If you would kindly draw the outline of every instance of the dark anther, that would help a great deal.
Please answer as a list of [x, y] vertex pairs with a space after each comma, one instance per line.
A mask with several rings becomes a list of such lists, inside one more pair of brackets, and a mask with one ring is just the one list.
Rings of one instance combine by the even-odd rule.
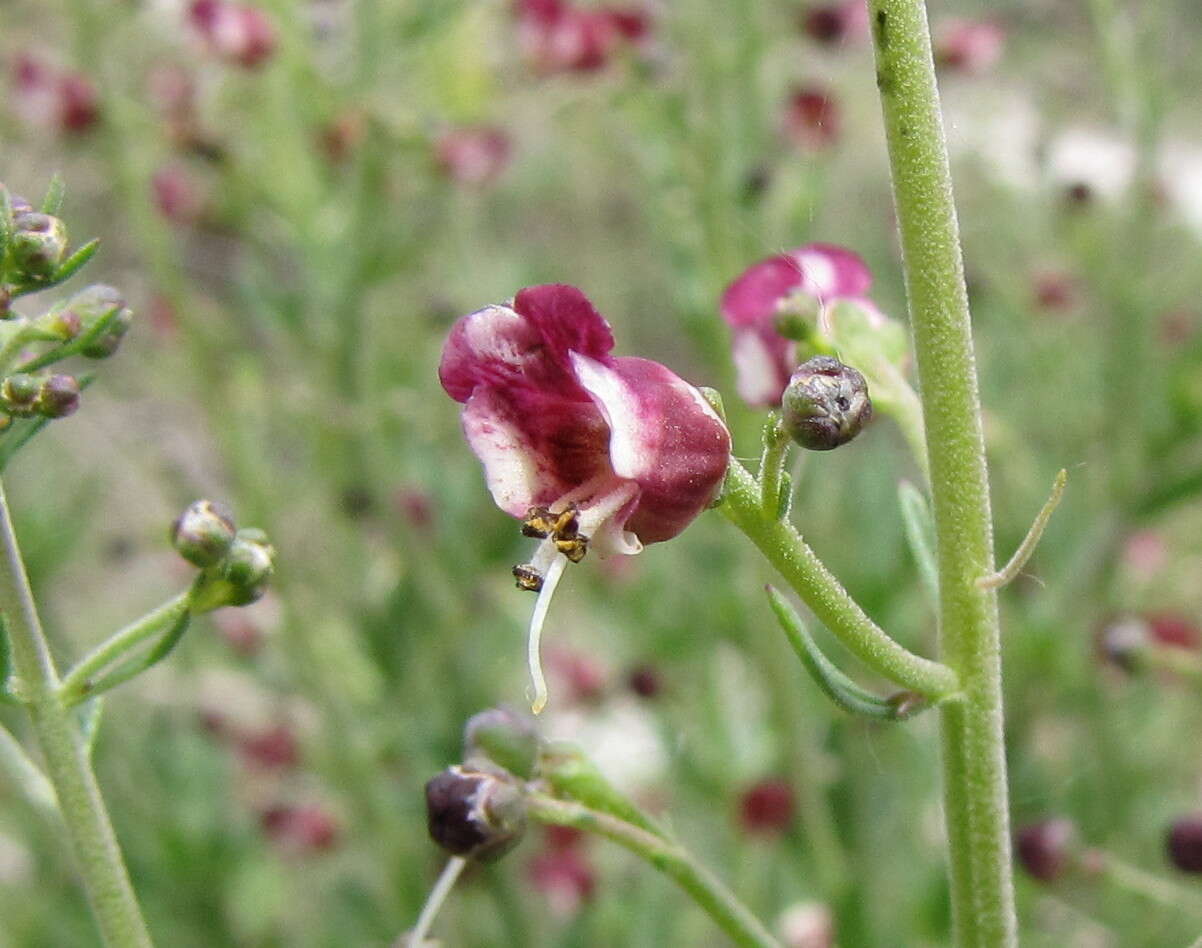
[[539, 593], [543, 586], [544, 578], [541, 573], [530, 564], [518, 564], [513, 567], [512, 572], [518, 588]]

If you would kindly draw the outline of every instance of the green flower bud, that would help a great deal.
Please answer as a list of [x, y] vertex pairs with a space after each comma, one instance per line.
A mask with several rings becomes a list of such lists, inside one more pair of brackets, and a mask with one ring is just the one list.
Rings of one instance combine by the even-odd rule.
[[811, 450], [831, 450], [853, 439], [871, 418], [872, 406], [864, 376], [860, 372], [830, 356], [815, 356], [798, 367], [793, 374], [782, 398], [782, 421], [790, 436], [800, 445]]
[[26, 416], [34, 414], [36, 410], [35, 404], [41, 388], [41, 380], [36, 376], [25, 373], [19, 373], [5, 378], [0, 385], [0, 404], [5, 412], [13, 415]]
[[126, 305], [122, 293], [110, 286], [98, 284], [86, 288], [68, 300], [64, 306], [48, 315], [46, 329], [64, 339], [70, 339], [82, 333], [86, 333], [116, 308], [117, 313], [109, 322], [104, 332], [80, 351], [87, 358], [104, 358], [115, 353], [132, 321], [133, 313]]
[[199, 500], [190, 505], [175, 521], [171, 530], [171, 542], [179, 554], [190, 563], [202, 568], [214, 565], [229, 553], [236, 537], [236, 529], [232, 514], [224, 505], [207, 500]]
[[33, 409], [39, 414], [48, 418], [61, 418], [72, 414], [78, 409], [80, 402], [80, 388], [76, 379], [70, 375], [56, 374], [42, 380]]
[[489, 761], [526, 780], [533, 776], [539, 752], [539, 738], [533, 721], [529, 716], [504, 708], [495, 708], [478, 713], [468, 720], [464, 732], [465, 758], [468, 762], [479, 760]]
[[262, 598], [275, 567], [275, 549], [263, 531], [249, 528], [237, 532], [225, 555], [202, 573], [192, 591], [191, 609], [195, 613], [206, 613], [224, 606], [246, 606]]
[[455, 855], [485, 860], [498, 858], [520, 840], [526, 825], [526, 806], [522, 789], [510, 776], [452, 766], [426, 783], [428, 827], [432, 839], [441, 847]]
[[44, 214], [27, 211], [14, 217], [14, 229], [9, 248], [10, 257], [22, 279], [33, 281], [47, 280], [55, 273], [66, 252], [68, 243], [66, 227], [59, 218]]
[[806, 341], [813, 335], [817, 327], [822, 305], [816, 297], [803, 291], [796, 291], [780, 303], [774, 319], [774, 327], [777, 333], [787, 339], [798, 341]]

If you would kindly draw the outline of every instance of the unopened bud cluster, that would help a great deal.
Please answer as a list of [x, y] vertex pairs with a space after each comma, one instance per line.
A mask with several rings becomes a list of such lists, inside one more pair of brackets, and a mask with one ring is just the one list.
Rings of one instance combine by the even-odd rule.
[[73, 375], [43, 371], [48, 367], [68, 357], [105, 358], [116, 351], [132, 321], [132, 314], [118, 290], [101, 284], [89, 287], [35, 315], [24, 316], [16, 310], [15, 301], [55, 286], [77, 272], [91, 257], [97, 246], [95, 241], [70, 254], [67, 227], [56, 213], [62, 198], [62, 189], [57, 183], [52, 185], [41, 210], [35, 210], [26, 199], [10, 194], [0, 185], [0, 354], [0, 432], [8, 428], [16, 418], [63, 418], [75, 412], [80, 404], [81, 384]]
[[521, 839], [526, 827], [525, 781], [532, 778], [537, 768], [540, 744], [533, 720], [522, 714], [506, 709], [490, 709], [471, 717], [464, 730], [464, 764], [450, 767], [426, 783], [427, 818], [430, 837], [441, 847], [454, 855], [486, 860], [500, 857]]
[[171, 543], [182, 557], [202, 570], [192, 593], [191, 610], [195, 613], [207, 612], [225, 606], [242, 606], [255, 602], [265, 593], [274, 569], [275, 550], [262, 530], [255, 528], [237, 528], [232, 515], [223, 505], [207, 500], [199, 500], [190, 505], [174, 522], [171, 532]]
[[19, 373], [5, 378], [0, 383], [0, 409], [10, 417], [27, 417], [37, 415], [46, 418], [61, 418], [72, 414], [80, 405], [80, 386], [73, 376], [61, 374], [41, 375]]

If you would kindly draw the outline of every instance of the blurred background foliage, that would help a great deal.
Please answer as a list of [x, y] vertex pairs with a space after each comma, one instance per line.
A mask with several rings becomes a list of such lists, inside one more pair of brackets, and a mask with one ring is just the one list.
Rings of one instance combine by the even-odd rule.
[[[171, 661], [111, 697], [95, 760], [151, 928], [170, 946], [384, 945], [411, 924], [443, 859], [424, 834], [423, 781], [459, 757], [462, 722], [481, 708], [524, 700], [523, 632], [532, 600], [513, 589], [508, 567], [529, 555], [513, 521], [494, 507], [434, 370], [453, 319], [538, 281], [579, 285], [614, 325], [620, 353], [646, 355], [724, 393], [738, 456], [756, 456], [761, 417], [738, 403], [718, 294], [750, 262], [813, 239], [851, 246], [871, 264], [880, 307], [905, 318], [871, 52], [853, 16], [833, 37], [816, 26], [814, 3], [692, 0], [647, 7], [648, 25], [595, 69], [546, 68], [508, 3], [453, 0], [263, 0], [271, 47], [248, 68], [197, 27], [196, 10], [170, 0], [5, 0], [0, 51], [9, 81], [0, 110], [0, 175], [14, 193], [37, 197], [55, 170], [70, 184], [66, 214], [75, 238], [104, 241], [90, 276], [123, 288], [140, 318], [85, 406], [14, 461], [8, 481], [36, 592], [61, 656], [73, 656], [176, 591], [187, 575], [164, 540], [169, 519], [196, 496], [213, 496], [270, 533], [281, 555], [273, 594], [252, 610], [197, 623]], [[955, 18], [988, 18], [1002, 43], [993, 62], [945, 53], [943, 79], [986, 409], [1000, 557], [1017, 546], [1059, 467], [1069, 468], [1070, 489], [1027, 573], [1002, 595], [1014, 823], [1067, 816], [1085, 842], [1133, 869], [1018, 883], [1025, 945], [1183, 945], [1202, 928], [1202, 891], [1164, 859], [1165, 826], [1200, 806], [1202, 479], [1202, 132], [1194, 4], [943, 0], [930, 6], [937, 39]], [[771, 572], [720, 518], [705, 515], [681, 539], [629, 560], [577, 568], [550, 615], [551, 734], [578, 738], [771, 924], [799, 902], [831, 913], [842, 946], [944, 945], [948, 928], [932, 715], [891, 727], [853, 719], [827, 705], [790, 656], [762, 595]], [[692, 945], [717, 935], [668, 880], [601, 841], [567, 843], [534, 831], [516, 852], [464, 880], [436, 927], [446, 945]], [[850, 447], [800, 463], [793, 519], [870, 614], [909, 646], [933, 654], [934, 626], [903, 537], [896, 485], [920, 478], [895, 429], [881, 422]], [[87, 945], [96, 940], [58, 830], [0, 781], [0, 946]], [[1118, 616], [1141, 622], [1149, 659], [1133, 674], [1102, 660], [1097, 639]], [[455, 134], [493, 135], [464, 172]], [[91, 87], [94, 100], [64, 110], [65, 75]], [[825, 98], [819, 109], [788, 111], [797, 90]], [[749, 791], [786, 800], [764, 820]]]

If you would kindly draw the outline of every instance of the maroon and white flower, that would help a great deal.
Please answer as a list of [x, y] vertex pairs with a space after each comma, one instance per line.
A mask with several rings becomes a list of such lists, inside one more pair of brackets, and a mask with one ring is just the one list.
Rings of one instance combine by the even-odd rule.
[[503, 172], [509, 161], [512, 149], [509, 137], [502, 129], [492, 126], [464, 126], [446, 131], [438, 139], [435, 145], [435, 156], [439, 168], [446, 177], [458, 184], [470, 187], [479, 187], [491, 183]]
[[871, 314], [878, 311], [864, 296], [871, 284], [871, 274], [863, 260], [854, 252], [835, 245], [812, 243], [754, 264], [727, 287], [721, 299], [721, 313], [734, 332], [733, 349], [739, 395], [751, 405], [777, 406], [797, 362], [795, 342], [777, 332], [776, 321], [781, 310], [799, 298], [812, 302], [821, 313], [837, 300], [850, 299]]
[[810, 38], [823, 45], [837, 46], [852, 40], [865, 39], [869, 34], [867, 5], [859, 0], [837, 0], [837, 2], [818, 3], [805, 9], [801, 15], [801, 27]]
[[526, 59], [535, 71], [545, 74], [560, 72], [593, 72], [604, 68], [621, 45], [639, 43], [649, 34], [650, 18], [644, 10], [635, 7], [579, 6], [563, 0], [517, 0], [515, 6], [519, 43]]
[[21, 119], [28, 124], [64, 133], [77, 133], [86, 131], [96, 124], [100, 116], [99, 96], [96, 87], [85, 74], [63, 69], [29, 54], [21, 54], [15, 58], [12, 68], [13, 95], [12, 102]]
[[537, 663], [537, 639], [550, 597], [568, 559], [579, 560], [589, 548], [601, 554], [639, 552], [644, 544], [672, 539], [711, 502], [725, 474], [730, 448], [730, 433], [700, 392], [659, 363], [637, 357], [612, 357], [613, 339], [609, 326], [580, 290], [565, 284], [526, 287], [508, 304], [488, 306], [457, 321], [445, 345], [438, 374], [446, 392], [464, 405], [461, 423], [470, 446], [483, 463], [488, 486], [499, 508], [525, 521], [524, 533], [544, 538], [531, 563], [516, 570], [520, 585], [540, 591], [531, 628], [531, 670], [535, 680], [537, 709], [545, 702], [545, 689]]
[[253, 5], [227, 2], [223, 0], [193, 0], [188, 11], [189, 22], [212, 54], [225, 61], [249, 69], [259, 68], [274, 52], [277, 40], [275, 27], [262, 9]]

